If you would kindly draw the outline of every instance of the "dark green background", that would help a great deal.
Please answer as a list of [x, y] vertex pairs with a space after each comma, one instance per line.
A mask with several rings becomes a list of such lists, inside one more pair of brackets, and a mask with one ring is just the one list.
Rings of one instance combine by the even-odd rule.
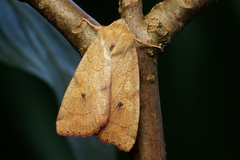
[[[239, 124], [240, 105], [239, 101], [240, 63], [240, 53], [239, 49], [240, 43], [240, 0], [224, 1], [219, 0], [185, 27], [182, 33], [178, 35], [159, 57], [159, 82], [167, 155], [167, 160], [209, 160], [216, 159], [221, 160], [232, 159], [238, 159], [240, 153]], [[57, 94], [55, 89], [42, 77], [49, 77], [43, 74], [35, 74], [28, 65], [31, 61], [24, 61], [11, 63], [15, 57], [19, 56], [17, 48], [6, 55], [3, 44], [0, 49], [0, 64], [0, 86], [1, 118], [0, 159], [32, 159], [51, 160], [56, 159], [60, 160], [81, 159], [113, 159], [126, 159], [127, 154], [118, 151], [115, 147], [103, 145], [93, 138], [85, 140], [75, 138], [70, 140], [59, 136], [55, 133], [55, 122], [61, 97], [63, 96], [64, 90]], [[100, 23], [106, 25], [119, 18], [118, 10], [118, 1], [104, 0], [100, 1], [79, 1], [77, 4]], [[0, 39], [5, 42], [7, 36], [19, 33], [24, 29], [33, 34], [45, 34], [49, 37], [49, 30], [45, 28], [40, 31], [35, 28], [23, 28], [11, 24], [14, 20], [6, 22], [5, 17], [15, 10], [19, 3], [12, 0], [3, 0], [0, 9], [7, 5], [13, 8], [7, 12], [0, 12]], [[57, 74], [53, 72], [55, 78], [60, 80], [67, 76], [66, 82], [61, 86], [65, 89], [74, 71], [74, 66], [69, 74]], [[145, 15], [159, 0], [155, 0], [143, 1]], [[37, 59], [41, 64], [38, 66], [48, 66], [57, 69], [58, 65]], [[64, 47], [54, 42], [44, 47], [47, 51], [52, 46], [64, 51]], [[76, 62], [77, 53], [70, 59], [61, 58], [66, 61], [71, 61], [76, 66], [80, 58]], [[12, 32], [4, 33], [3, 26], [12, 26]], [[6, 41], [13, 46], [19, 42], [14, 39]], [[31, 42], [36, 45], [41, 41], [36, 35], [36, 42]], [[47, 52], [54, 61], [55, 57], [51, 52]], [[20, 24], [26, 23], [23, 15]], [[29, 56], [35, 54], [29, 51]], [[21, 68], [21, 64], [27, 67]], [[29, 10], [34, 14], [34, 10]], [[35, 47], [35, 51], [40, 48]]]

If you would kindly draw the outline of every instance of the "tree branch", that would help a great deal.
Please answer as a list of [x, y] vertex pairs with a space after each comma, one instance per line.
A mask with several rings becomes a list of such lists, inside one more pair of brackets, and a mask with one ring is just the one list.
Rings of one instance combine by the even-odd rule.
[[[154, 53], [154, 55], [148, 56], [146, 50], [140, 49], [142, 50], [138, 50], [139, 65], [140, 77], [140, 117], [138, 133], [135, 145], [130, 152], [130, 159], [138, 160], [145, 159], [163, 160], [166, 159], [165, 145], [164, 138], [161, 112], [159, 92], [157, 66], [156, 62], [157, 56], [160, 51]], [[129, 28], [136, 37], [144, 41], [149, 43], [150, 41], [148, 34], [146, 25], [143, 22], [142, 5], [141, 1], [135, 0], [120, 0], [120, 5], [119, 9], [121, 17], [125, 19], [127, 23]]]
[[[170, 43], [173, 38], [183, 30], [184, 26], [188, 24], [192, 19], [200, 13], [215, 0], [166, 0], [156, 5], [144, 19], [142, 12], [142, 5], [141, 1], [135, 0], [120, 0], [120, 5], [119, 10], [122, 18], [124, 18], [133, 34], [138, 38], [148, 43], [162, 46], [163, 47]], [[158, 78], [157, 65], [153, 62], [156, 62], [157, 53], [155, 52], [152, 57], [147, 56], [146, 51], [138, 50], [140, 77], [140, 118], [138, 134], [136, 142], [133, 148], [130, 152], [131, 159], [144, 159], [165, 160], [166, 158], [164, 135], [162, 121], [161, 110], [158, 86]], [[149, 77], [155, 77], [153, 82], [149, 84]]]
[[162, 2], [161, 2], [154, 6], [150, 12], [146, 15], [145, 19], [145, 23], [148, 24], [149, 34], [151, 40], [154, 44], [158, 43], [163, 43], [164, 45], [165, 46], [170, 43], [173, 38], [180, 33], [189, 22], [195, 17], [200, 14], [204, 10], [211, 4], [217, 0], [166, 0]]
[[97, 25], [101, 25], [96, 21], [73, 2], [70, 0], [22, 0], [20, 1], [25, 2], [32, 6], [35, 9], [47, 20], [61, 33], [78, 52], [80, 52], [80, 55], [83, 56], [88, 47], [95, 38], [96, 36], [96, 32], [93, 28], [88, 25], [87, 25], [85, 21], [82, 22], [82, 18], [84, 18], [88, 19], [91, 23]]

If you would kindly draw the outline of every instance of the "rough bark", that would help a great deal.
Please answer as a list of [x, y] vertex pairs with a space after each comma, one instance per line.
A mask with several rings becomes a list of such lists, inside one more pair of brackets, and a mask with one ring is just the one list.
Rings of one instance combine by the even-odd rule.
[[[157, 65], [156, 61], [158, 52], [153, 52], [153, 55], [145, 54], [149, 51], [145, 50], [139, 50], [138, 53], [139, 62], [140, 78], [140, 117], [138, 133], [137, 139], [135, 144], [133, 148], [130, 152], [130, 159], [145, 159], [162, 160], [166, 158], [165, 146], [163, 130], [160, 102], [159, 92]], [[121, 1], [119, 10], [121, 14], [121, 18], [125, 19], [131, 31], [135, 34], [137, 38], [149, 43], [150, 41], [146, 27], [146, 26], [143, 22], [144, 18], [142, 12], [142, 3], [137, 0], [127, 1]]]
[[145, 23], [148, 24], [148, 29], [152, 29], [150, 31], [150, 38], [152, 43], [163, 43], [163, 47], [170, 43], [173, 38], [180, 33], [189, 22], [195, 17], [201, 13], [211, 4], [217, 0], [166, 0], [164, 1], [159, 3], [154, 6], [150, 12], [146, 15], [145, 19]]
[[87, 19], [92, 23], [96, 25], [101, 25], [91, 17], [73, 2], [70, 0], [22, 0], [20, 1], [26, 2], [39, 12], [43, 17], [47, 20], [64, 36], [75, 49], [79, 52], [82, 57], [86, 51], [88, 47], [95, 38], [96, 36], [96, 31], [91, 27], [84, 22], [82, 24], [82, 18], [86, 18]]
[[[163, 48], [170, 43], [175, 36], [180, 33], [183, 29], [192, 19], [198, 15], [216, 0], [166, 0], [155, 5], [149, 13], [144, 17], [142, 13], [142, 4], [140, 0], [119, 0], [120, 5], [119, 10], [121, 17], [125, 19], [130, 29], [136, 37], [147, 43], [158, 45]], [[145, 50], [138, 50], [140, 77], [140, 118], [139, 129], [136, 143], [130, 153], [131, 159], [164, 160], [166, 159], [166, 155], [164, 138], [162, 121], [158, 83], [157, 56], [161, 51]], [[83, 56], [83, 55], [92, 41], [96, 36], [96, 32], [86, 24], [82, 23], [82, 17], [86, 18], [94, 24], [100, 25], [95, 21], [80, 8], [75, 5], [72, 1], [68, 0], [23, 0], [28, 3], [47, 19], [52, 24], [61, 32], [77, 51]]]

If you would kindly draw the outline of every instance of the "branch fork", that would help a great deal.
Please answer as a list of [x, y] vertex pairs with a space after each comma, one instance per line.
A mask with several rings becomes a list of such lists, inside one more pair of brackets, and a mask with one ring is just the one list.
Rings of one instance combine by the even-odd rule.
[[[168, 45], [177, 34], [179, 34], [188, 23], [216, 0], [165, 0], [155, 5], [149, 13], [144, 17], [142, 13], [142, 4], [141, 0], [119, 0], [119, 12], [121, 16], [126, 22], [130, 30], [137, 38], [146, 43], [159, 46], [162, 50], [152, 52], [146, 49], [137, 51], [138, 53], [140, 76], [140, 120], [137, 140], [130, 154], [131, 159], [166, 160], [166, 155], [162, 121], [158, 84], [157, 59], [157, 55], [162, 52], [164, 47]], [[40, 13], [44, 17], [57, 29], [61, 32], [73, 47], [83, 56], [89, 46], [96, 37], [96, 30], [83, 21], [83, 17], [95, 25], [101, 25], [70, 0], [19, 0], [19, 1], [28, 3]]]

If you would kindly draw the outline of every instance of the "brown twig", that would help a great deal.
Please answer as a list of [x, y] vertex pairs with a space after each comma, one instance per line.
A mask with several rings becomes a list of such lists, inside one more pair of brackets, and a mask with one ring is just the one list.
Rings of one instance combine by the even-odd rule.
[[96, 36], [96, 31], [91, 27], [84, 22], [82, 24], [82, 18], [84, 18], [88, 19], [91, 23], [97, 25], [101, 25], [97, 22], [73, 2], [70, 0], [20, 0], [26, 2], [32, 6], [35, 9], [47, 20], [64, 36], [75, 49], [79, 52], [81, 56], [83, 56], [88, 47], [95, 38]]
[[[158, 78], [157, 65], [154, 60], [157, 59], [157, 51], [151, 56], [148, 55], [146, 50], [139, 50], [138, 53], [139, 60], [140, 80], [140, 117], [138, 133], [137, 139], [135, 144], [133, 148], [130, 152], [130, 159], [153, 159], [155, 160], [159, 159], [163, 160], [166, 156], [164, 139], [163, 132], [162, 120], [160, 102], [158, 86]], [[120, 4], [119, 10], [122, 18], [126, 20], [130, 29], [136, 36], [138, 38], [146, 42], [150, 42], [150, 40], [146, 27], [143, 23], [142, 3], [137, 0], [122, 0]]]
[[150, 12], [146, 15], [145, 19], [145, 23], [149, 25], [149, 24], [153, 24], [155, 26], [155, 30], [150, 31], [150, 38], [153, 43], [155, 42], [162, 43], [163, 43], [164, 46], [169, 44], [174, 37], [179, 34], [190, 21], [195, 17], [201, 13], [211, 4], [217, 0], [166, 0], [164, 1], [159, 3], [154, 6]]
[[[191, 20], [199, 14], [208, 6], [216, 0], [166, 0], [156, 5], [145, 18], [142, 14], [142, 5], [140, 1], [136, 0], [120, 0], [120, 5], [119, 10], [122, 18], [126, 20], [131, 31], [140, 39], [146, 42], [164, 47], [170, 43], [173, 38], [183, 30], [184, 26], [188, 24]], [[156, 61], [157, 52], [151, 56], [147, 55], [145, 51], [142, 50], [138, 52], [139, 59], [140, 79], [140, 118], [139, 129], [136, 143], [130, 153], [131, 159], [166, 160], [165, 146], [161, 112], [160, 101], [158, 87], [158, 76]], [[149, 77], [155, 77], [155, 81], [150, 81], [153, 83], [149, 83]]]

